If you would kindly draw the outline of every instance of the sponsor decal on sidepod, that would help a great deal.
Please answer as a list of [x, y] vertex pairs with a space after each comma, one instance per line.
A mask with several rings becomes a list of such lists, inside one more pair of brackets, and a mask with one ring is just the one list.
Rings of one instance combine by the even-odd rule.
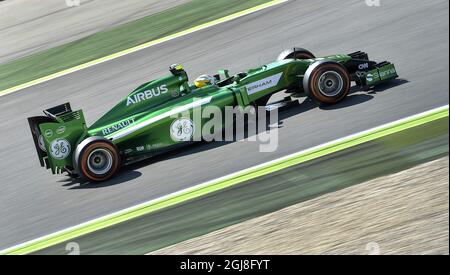
[[113, 126], [102, 130], [103, 135], [105, 136], [118, 131], [133, 124], [134, 124], [135, 120], [134, 119], [130, 119], [125, 121], [124, 121], [118, 124], [114, 125]]
[[270, 88], [277, 86], [281, 78], [283, 73], [279, 73], [279, 74], [274, 75], [246, 85], [248, 95], [251, 95]]
[[160, 95], [165, 94], [169, 91], [166, 84], [161, 86], [154, 89], [153, 89], [138, 93], [128, 97], [127, 102], [127, 107], [150, 99], [152, 98], [162, 96]]
[[172, 122], [171, 126], [170, 127], [170, 134], [173, 141], [178, 142], [186, 141], [190, 141], [193, 136], [195, 131], [195, 127], [193, 122], [191, 119], [187, 118], [181, 118]]

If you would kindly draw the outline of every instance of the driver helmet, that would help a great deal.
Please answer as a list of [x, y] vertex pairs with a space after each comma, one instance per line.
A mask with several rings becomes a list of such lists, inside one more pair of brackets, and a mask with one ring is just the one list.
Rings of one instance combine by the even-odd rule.
[[198, 88], [202, 88], [209, 85], [214, 85], [216, 84], [216, 80], [213, 76], [209, 75], [200, 75], [194, 82], [195, 86]]

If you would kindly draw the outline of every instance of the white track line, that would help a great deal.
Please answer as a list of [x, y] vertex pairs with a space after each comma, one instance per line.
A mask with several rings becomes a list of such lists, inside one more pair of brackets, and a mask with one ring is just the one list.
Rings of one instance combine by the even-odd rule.
[[6, 254], [11, 251], [45, 240], [61, 234], [87, 226], [122, 214], [128, 213], [152, 204], [190, 192], [200, 188], [203, 188], [218, 182], [235, 177], [242, 174], [286, 160], [294, 158], [301, 155], [307, 154], [310, 152], [336, 144], [346, 140], [350, 140], [376, 131], [396, 125], [437, 112], [447, 110], [449, 109], [449, 105], [445, 105], [431, 110], [408, 117], [388, 123], [379, 126], [371, 129], [354, 134], [341, 138], [295, 153], [258, 165], [203, 183], [151, 200], [101, 217], [97, 218], [91, 220], [75, 226], [29, 241], [14, 246], [0, 251], [0, 255]]
[[168, 36], [145, 43], [107, 56], [55, 73], [17, 86], [0, 91], [0, 97], [14, 93], [19, 91], [45, 82], [97, 65], [133, 53], [182, 37], [220, 24], [234, 20], [257, 12], [289, 1], [290, 0], [275, 0], [232, 14], [212, 21]]

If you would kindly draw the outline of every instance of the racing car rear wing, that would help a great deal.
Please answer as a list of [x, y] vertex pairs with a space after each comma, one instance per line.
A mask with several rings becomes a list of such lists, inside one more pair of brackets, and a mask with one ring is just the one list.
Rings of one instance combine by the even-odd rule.
[[72, 166], [72, 154], [73, 150], [76, 146], [78, 141], [87, 130], [84, 116], [82, 111], [72, 111], [69, 102], [43, 111], [46, 116], [34, 117], [28, 118], [28, 120], [33, 139], [41, 166], [47, 169], [51, 169], [53, 173], [61, 173]]
[[45, 110], [44, 113], [48, 116], [53, 118], [58, 116], [66, 114], [72, 112], [72, 110], [70, 104], [71, 103], [64, 103], [66, 104], [59, 105], [55, 107]]

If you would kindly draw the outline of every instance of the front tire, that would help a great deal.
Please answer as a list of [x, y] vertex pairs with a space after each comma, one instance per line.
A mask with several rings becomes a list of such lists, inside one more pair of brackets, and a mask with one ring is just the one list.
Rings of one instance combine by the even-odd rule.
[[84, 178], [92, 182], [103, 182], [108, 180], [116, 174], [120, 168], [120, 156], [116, 147], [110, 142], [106, 140], [97, 140], [88, 144], [82, 148], [79, 154], [77, 163], [79, 171]]
[[343, 100], [348, 95], [351, 86], [351, 82], [349, 74], [346, 68], [338, 62], [324, 60], [315, 63], [309, 67], [304, 77], [303, 86], [307, 96], [320, 105], [324, 105], [335, 104]]
[[[291, 59], [301, 60], [314, 59], [316, 58], [314, 54], [308, 50], [303, 48], [294, 48], [286, 50], [279, 54], [277, 61], [279, 61]], [[304, 92], [302, 86], [299, 87], [295, 86], [297, 87], [291, 87], [286, 90], [287, 95], [288, 94], [295, 94], [299, 96], [304, 96]]]
[[294, 48], [292, 49], [283, 51], [283, 52], [278, 56], [277, 61], [280, 61], [288, 59], [296, 59], [301, 60], [310, 59], [314, 59], [315, 57], [315, 55], [311, 52], [310, 51], [303, 48]]

